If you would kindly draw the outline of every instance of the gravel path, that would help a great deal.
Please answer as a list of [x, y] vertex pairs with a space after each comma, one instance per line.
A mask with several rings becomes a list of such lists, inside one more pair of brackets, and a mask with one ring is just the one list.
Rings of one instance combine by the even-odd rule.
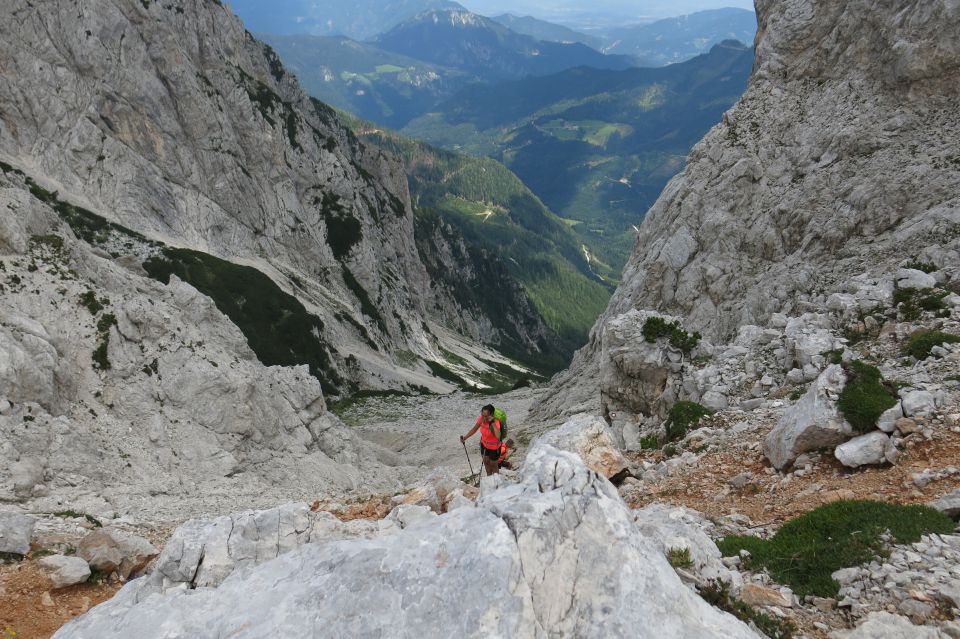
[[[461, 393], [440, 396], [367, 398], [355, 404], [340, 414], [343, 420], [365, 438], [402, 455], [405, 464], [422, 468], [424, 476], [439, 465], [449, 467], [460, 476], [469, 475], [470, 471], [459, 437], [470, 430], [483, 405], [491, 403], [507, 412], [509, 433], [520, 445], [519, 455], [533, 436], [533, 429], [524, 423], [530, 407], [545, 391], [538, 389], [522, 389], [502, 395], [490, 396]], [[479, 464], [479, 434], [472, 437], [467, 446], [475, 471]]]

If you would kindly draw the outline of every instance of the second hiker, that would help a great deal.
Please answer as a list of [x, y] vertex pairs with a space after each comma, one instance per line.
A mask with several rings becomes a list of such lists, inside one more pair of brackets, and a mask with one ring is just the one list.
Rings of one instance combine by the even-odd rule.
[[462, 443], [474, 435], [479, 430], [481, 435], [480, 440], [480, 452], [487, 475], [498, 474], [502, 440], [505, 435], [505, 414], [501, 417], [496, 414], [504, 411], [497, 411], [493, 405], [487, 405], [482, 408], [481, 413], [471, 430], [464, 436], [459, 437]]

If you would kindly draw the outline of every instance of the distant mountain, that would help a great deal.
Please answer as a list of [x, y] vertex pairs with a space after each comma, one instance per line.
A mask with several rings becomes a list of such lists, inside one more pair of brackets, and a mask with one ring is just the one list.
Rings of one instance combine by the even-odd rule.
[[733, 8], [725, 8], [700, 12], [678, 17], [665, 19], [644, 25], [608, 31], [609, 44], [602, 49], [608, 53], [631, 55], [656, 65], [664, 65], [683, 61], [706, 52], [717, 43], [731, 39], [752, 44], [757, 28], [755, 12]]
[[615, 71], [584, 68], [571, 69], [555, 75], [501, 83], [493, 87], [469, 86], [429, 114], [410, 123], [402, 133], [445, 147], [502, 160], [551, 209], [565, 218], [589, 249], [593, 269], [616, 279], [633, 245], [631, 226], [637, 224], [671, 177], [681, 170], [689, 150], [738, 98], [745, 89], [753, 60], [752, 50], [737, 42], [725, 42], [691, 61], [666, 67]]
[[603, 46], [603, 39], [578, 32], [565, 26], [546, 21], [530, 16], [519, 16], [507, 13], [490, 18], [517, 33], [530, 36], [538, 40], [543, 41], [566, 43], [573, 43], [577, 42], [598, 50]]
[[539, 41], [529, 36], [517, 33], [492, 20], [462, 9], [426, 11], [377, 37], [373, 42], [380, 48], [430, 62], [458, 68], [487, 80], [515, 79], [530, 75], [545, 75], [579, 66], [588, 66], [606, 69], [625, 69], [634, 65], [631, 57], [605, 55], [580, 43], [562, 43]]
[[462, 71], [425, 62], [380, 49], [371, 44], [358, 42], [341, 36], [280, 36], [263, 34], [258, 36], [271, 45], [287, 67], [293, 70], [303, 86], [314, 97], [357, 116], [393, 128], [401, 128], [412, 119], [421, 115], [471, 82], [478, 81], [475, 76]]
[[[491, 158], [473, 157], [442, 150], [349, 116], [342, 116], [358, 137], [394, 152], [403, 161], [414, 206], [418, 247], [432, 277], [453, 290], [458, 303], [465, 309], [497, 307], [518, 297], [509, 290], [511, 280], [519, 283], [550, 329], [560, 338], [559, 346], [543, 350], [537, 362], [541, 370], [559, 367], [585, 342], [589, 328], [605, 306], [613, 289], [594, 273], [578, 236], [505, 166]], [[497, 347], [503, 352], [528, 360], [528, 345], [503, 342]], [[450, 251], [464, 251], [476, 257], [467, 261], [460, 255], [445, 256]], [[473, 264], [466, 274], [450, 264]], [[506, 275], [496, 271], [505, 267]], [[447, 257], [438, 262], [434, 256]]]
[[300, 34], [323, 35], [341, 35], [360, 40], [368, 39], [390, 29], [400, 23], [430, 9], [448, 9], [463, 8], [458, 4], [449, 0], [351, 0], [347, 2], [340, 0], [275, 0], [271, 2], [260, 0], [229, 0], [230, 8], [239, 16], [250, 31], [285, 35]]

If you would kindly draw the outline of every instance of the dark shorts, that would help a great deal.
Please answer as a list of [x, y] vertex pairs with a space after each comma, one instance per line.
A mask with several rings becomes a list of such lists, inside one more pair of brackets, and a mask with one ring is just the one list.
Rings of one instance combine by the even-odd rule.
[[492, 449], [488, 449], [482, 444], [480, 444], [480, 453], [482, 457], [495, 461], [499, 460], [499, 448]]

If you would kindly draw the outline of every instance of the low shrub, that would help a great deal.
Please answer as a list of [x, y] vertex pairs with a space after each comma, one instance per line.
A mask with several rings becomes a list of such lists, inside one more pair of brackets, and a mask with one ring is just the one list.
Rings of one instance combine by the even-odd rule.
[[876, 429], [878, 419], [883, 412], [895, 405], [898, 397], [884, 383], [879, 369], [859, 361], [853, 361], [843, 368], [847, 376], [847, 382], [838, 400], [838, 407], [842, 415], [858, 432], [866, 433]]
[[698, 345], [702, 335], [698, 332], [692, 333], [686, 332], [676, 321], [668, 321], [660, 317], [652, 316], [645, 321], [642, 332], [647, 343], [655, 343], [659, 338], [668, 337], [670, 345], [688, 354]]
[[947, 306], [944, 300], [950, 293], [946, 291], [910, 289], [899, 289], [894, 292], [893, 303], [905, 321], [915, 321], [921, 318], [924, 311], [938, 314], [948, 311]]
[[655, 434], [650, 434], [640, 438], [640, 444], [641, 450], [651, 450], [659, 448], [659, 437]]
[[931, 263], [928, 263], [917, 260], [912, 260], [905, 265], [904, 268], [922, 271], [922, 272], [927, 273], [932, 273], [938, 270], [937, 266]]
[[923, 360], [930, 356], [933, 347], [946, 343], [960, 343], [960, 336], [950, 334], [937, 331], [919, 330], [911, 334], [904, 347], [904, 353], [912, 356], [918, 360]]
[[671, 566], [675, 568], [688, 568], [693, 566], [693, 562], [689, 548], [670, 548], [667, 553], [668, 560]]
[[683, 438], [691, 427], [696, 425], [702, 418], [713, 414], [715, 412], [696, 402], [684, 401], [680, 401], [672, 406], [669, 413], [667, 423], [667, 440], [672, 442]]
[[870, 501], [840, 501], [821, 506], [788, 522], [768, 541], [752, 536], [726, 537], [717, 544], [724, 556], [737, 556], [741, 550], [750, 551], [746, 563], [751, 570], [766, 569], [776, 581], [789, 585], [798, 596], [813, 595], [835, 598], [840, 586], [830, 575], [838, 569], [861, 565], [888, 552], [883, 536], [888, 531], [890, 543], [903, 544], [919, 541], [922, 535], [933, 533], [947, 534], [953, 532], [955, 524], [948, 516], [929, 507], [917, 505], [906, 506]]

